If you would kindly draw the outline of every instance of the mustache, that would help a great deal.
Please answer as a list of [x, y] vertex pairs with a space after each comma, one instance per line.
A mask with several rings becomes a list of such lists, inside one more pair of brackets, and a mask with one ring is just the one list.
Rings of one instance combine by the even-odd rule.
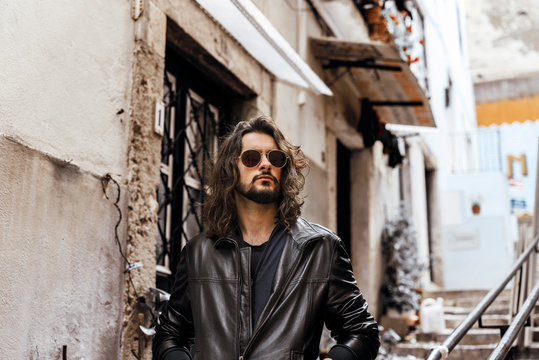
[[264, 176], [270, 176], [277, 185], [279, 183], [277, 179], [272, 174], [268, 172], [265, 172], [255, 176], [252, 181], [252, 183], [253, 183], [261, 177]]

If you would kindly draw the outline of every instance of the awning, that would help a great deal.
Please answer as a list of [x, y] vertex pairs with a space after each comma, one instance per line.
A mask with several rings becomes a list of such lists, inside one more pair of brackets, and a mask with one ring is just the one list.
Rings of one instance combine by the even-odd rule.
[[410, 69], [408, 64], [402, 61], [396, 49], [386, 44], [360, 43], [327, 38], [311, 38], [311, 47], [316, 57], [324, 61], [324, 69], [334, 69], [335, 79], [350, 72], [352, 80], [364, 99], [368, 98], [381, 122], [394, 124], [436, 127], [430, 107], [429, 102]]
[[274, 74], [280, 80], [327, 95], [332, 95], [331, 91], [279, 33], [271, 23], [250, 0], [197, 0], [195, 1], [231, 34], [246, 50], [252, 56], [270, 72]]

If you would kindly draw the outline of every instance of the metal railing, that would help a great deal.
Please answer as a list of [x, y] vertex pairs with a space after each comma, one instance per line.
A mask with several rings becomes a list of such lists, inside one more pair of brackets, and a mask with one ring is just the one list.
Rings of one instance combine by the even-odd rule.
[[539, 297], [539, 282], [537, 282], [518, 313], [498, 344], [487, 360], [503, 360], [509, 352], [513, 343], [524, 326]]
[[[502, 282], [497, 287], [492, 289], [476, 306], [465, 319], [448, 337], [444, 342], [431, 350], [426, 359], [429, 360], [441, 360], [445, 359], [472, 327], [481, 317], [515, 275], [521, 269], [532, 253], [536, 253], [536, 247], [539, 240], [539, 235], [536, 235], [534, 239], [517, 259], [510, 272]], [[510, 346], [518, 334], [525, 324], [525, 321], [528, 317], [539, 294], [539, 286], [536, 284], [533, 290], [527, 298], [514, 320], [505, 333], [496, 349], [500, 348], [497, 353], [500, 357], [492, 357], [494, 353], [489, 360], [494, 359], [500, 359], [509, 352]]]

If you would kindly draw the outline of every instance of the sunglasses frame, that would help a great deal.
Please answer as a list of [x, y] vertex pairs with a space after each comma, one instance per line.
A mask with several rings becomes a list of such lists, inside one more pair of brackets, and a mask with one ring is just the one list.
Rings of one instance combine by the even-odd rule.
[[[262, 160], [263, 156], [265, 156], [268, 161], [273, 167], [278, 168], [284, 168], [288, 162], [289, 158], [289, 156], [287, 156], [285, 152], [279, 149], [274, 149], [267, 151], [262, 151], [255, 149], [247, 149], [243, 151], [242, 151], [240, 155], [238, 157], [243, 165], [244, 166], [248, 168], [253, 168], [259, 166]], [[248, 151], [255, 151], [259, 153], [260, 154], [260, 158], [257, 164], [252, 166], [247, 166], [242, 159], [243, 154]], [[284, 164], [280, 167], [277, 166], [272, 163], [269, 158], [269, 153], [276, 151], [284, 154], [285, 158], [285, 160]]]

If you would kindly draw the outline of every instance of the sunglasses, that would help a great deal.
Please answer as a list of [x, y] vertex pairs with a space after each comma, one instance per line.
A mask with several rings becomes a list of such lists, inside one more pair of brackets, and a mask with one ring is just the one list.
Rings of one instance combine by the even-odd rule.
[[289, 157], [281, 150], [272, 150], [265, 152], [260, 151], [252, 149], [247, 150], [243, 151], [239, 157], [244, 166], [250, 168], [258, 166], [262, 160], [262, 156], [265, 154], [266, 157], [273, 167], [280, 168], [285, 166]]

